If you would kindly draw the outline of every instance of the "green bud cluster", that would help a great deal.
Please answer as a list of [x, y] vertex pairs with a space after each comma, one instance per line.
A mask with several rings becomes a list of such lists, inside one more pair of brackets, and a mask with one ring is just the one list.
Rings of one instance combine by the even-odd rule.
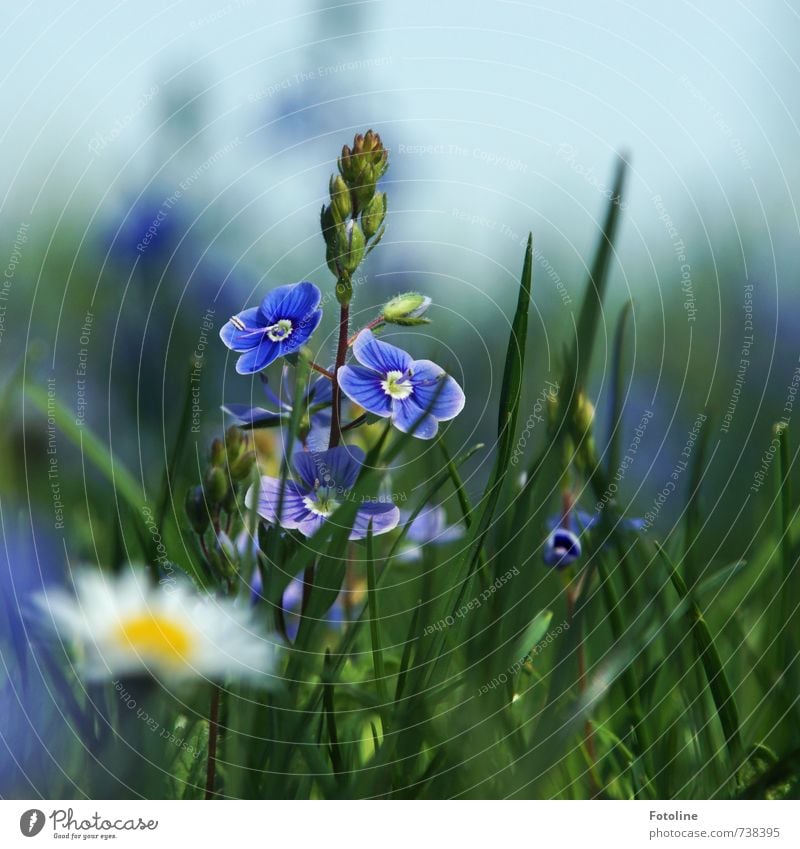
[[243, 431], [239, 427], [231, 426], [226, 431], [223, 438], [215, 438], [209, 448], [206, 467], [203, 471], [202, 482], [187, 491], [184, 504], [186, 515], [192, 530], [203, 539], [210, 526], [214, 528], [214, 538], [210, 547], [206, 549], [211, 566], [224, 577], [230, 578], [232, 556], [233, 550], [221, 529], [221, 516], [223, 512], [230, 518], [238, 513], [237, 498], [241, 484], [249, 479], [256, 462], [256, 453], [248, 448]]
[[388, 167], [388, 151], [383, 147], [379, 135], [370, 130], [365, 134], [356, 134], [352, 148], [346, 144], [338, 161], [338, 173], [331, 177], [329, 186], [330, 202], [321, 209], [321, 226], [326, 245], [326, 261], [330, 270], [337, 277], [336, 295], [339, 302], [344, 305], [349, 304], [352, 294], [352, 276], [364, 258], [379, 242], [384, 232], [387, 201], [385, 193], [377, 192], [377, 183]]

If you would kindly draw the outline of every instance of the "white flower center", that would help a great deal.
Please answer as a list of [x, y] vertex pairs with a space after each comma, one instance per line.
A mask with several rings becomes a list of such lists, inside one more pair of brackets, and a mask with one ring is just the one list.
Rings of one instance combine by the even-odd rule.
[[381, 385], [386, 394], [394, 399], [403, 400], [409, 397], [413, 391], [413, 386], [404, 373], [398, 370], [392, 370], [387, 373], [385, 380], [381, 381]]
[[327, 518], [334, 512], [339, 505], [329, 494], [324, 494], [320, 491], [317, 491], [312, 494], [305, 496], [303, 500], [307, 509], [314, 514]]
[[293, 326], [291, 320], [287, 319], [284, 319], [279, 321], [275, 324], [267, 328], [266, 332], [269, 339], [274, 342], [279, 342], [288, 338], [293, 333]]

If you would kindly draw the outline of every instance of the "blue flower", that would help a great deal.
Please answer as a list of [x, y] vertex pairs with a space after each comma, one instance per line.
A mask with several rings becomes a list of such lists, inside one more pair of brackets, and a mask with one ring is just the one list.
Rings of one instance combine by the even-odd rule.
[[371, 331], [365, 329], [360, 332], [353, 345], [354, 354], [360, 365], [339, 367], [337, 378], [341, 389], [351, 400], [370, 412], [381, 417], [390, 417], [393, 425], [403, 432], [409, 432], [419, 420], [414, 436], [424, 439], [432, 439], [438, 431], [438, 422], [452, 419], [462, 411], [465, 403], [464, 393], [456, 381], [445, 373], [443, 369], [429, 360], [413, 360], [408, 353], [387, 343], [376, 340]]
[[[580, 508], [575, 508], [570, 512], [571, 517], [569, 527], [579, 533], [592, 529], [599, 524], [601, 517], [601, 512], [590, 513]], [[614, 527], [623, 530], [638, 532], [644, 528], [646, 522], [641, 518], [631, 518], [621, 517], [614, 522]], [[548, 525], [552, 530], [561, 524], [562, 515], [549, 518]]]
[[252, 374], [260, 371], [280, 357], [295, 353], [306, 343], [320, 323], [322, 311], [318, 309], [321, 298], [320, 290], [312, 283], [305, 281], [276, 288], [265, 297], [260, 306], [244, 310], [231, 318], [221, 329], [220, 337], [228, 348], [241, 355], [237, 361], [236, 370], [241, 374]]
[[545, 543], [543, 554], [543, 558], [546, 565], [560, 569], [567, 567], [577, 560], [581, 555], [582, 551], [580, 542], [577, 535], [569, 529], [564, 527], [556, 527], [549, 535]]
[[[234, 417], [236, 425], [245, 430], [267, 428], [289, 423], [290, 416], [294, 406], [293, 389], [288, 370], [285, 366], [282, 377], [281, 397], [272, 391], [265, 376], [260, 375], [265, 395], [275, 410], [235, 403], [223, 405], [221, 409], [225, 412]], [[303, 397], [303, 409], [308, 411], [309, 432], [329, 431], [331, 420], [332, 382], [326, 377], [322, 376], [310, 383]]]
[[[278, 514], [281, 491], [281, 480], [266, 476], [261, 477], [258, 495], [257, 512], [266, 521], [280, 524], [283, 528], [299, 530], [305, 537], [311, 537], [323, 526], [349, 494], [357, 479], [364, 457], [363, 451], [355, 447], [339, 447], [318, 452], [302, 451], [295, 454], [293, 460], [297, 478], [285, 482], [280, 518]], [[395, 528], [399, 521], [399, 509], [391, 503], [380, 501], [368, 501], [363, 503], [357, 513], [349, 539], [363, 539], [370, 524], [375, 535], [385, 533]], [[253, 488], [246, 496], [247, 507], [253, 507]]]
[[[431, 505], [424, 508], [412, 522], [407, 533], [407, 538], [413, 545], [402, 552], [399, 559], [406, 560], [416, 560], [420, 558], [424, 546], [433, 545], [443, 545], [462, 538], [464, 534], [464, 528], [460, 525], [448, 525], [444, 507]], [[410, 514], [402, 516], [405, 521]]]

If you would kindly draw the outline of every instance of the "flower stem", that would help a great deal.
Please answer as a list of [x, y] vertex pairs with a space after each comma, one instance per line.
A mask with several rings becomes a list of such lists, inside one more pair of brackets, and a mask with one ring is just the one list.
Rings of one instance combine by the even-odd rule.
[[221, 692], [218, 685], [213, 684], [209, 711], [209, 731], [205, 799], [212, 799], [216, 794], [214, 789], [216, 773], [216, 761], [219, 724], [219, 709]]
[[334, 370], [332, 378], [333, 389], [331, 427], [329, 441], [329, 448], [337, 447], [341, 439], [341, 425], [340, 421], [341, 393], [337, 378], [338, 370], [345, 362], [348, 348], [349, 304], [341, 304], [340, 309], [338, 346]]
[[353, 345], [359, 333], [364, 329], [372, 330], [378, 327], [384, 323], [384, 316], [381, 314], [367, 324], [356, 333], [348, 339], [347, 343], [348, 347]]
[[329, 379], [329, 380], [334, 381], [335, 379], [334, 373], [326, 369], [318, 364], [314, 362], [310, 362], [309, 367], [313, 370], [321, 374]]

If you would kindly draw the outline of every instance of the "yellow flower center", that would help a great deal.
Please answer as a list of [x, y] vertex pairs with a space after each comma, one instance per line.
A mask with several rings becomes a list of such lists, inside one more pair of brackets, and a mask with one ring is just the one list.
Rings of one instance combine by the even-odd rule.
[[185, 664], [193, 646], [193, 636], [178, 622], [150, 613], [145, 613], [131, 618], [121, 623], [116, 634], [116, 639], [122, 646], [143, 656], [155, 657], [176, 665]]

